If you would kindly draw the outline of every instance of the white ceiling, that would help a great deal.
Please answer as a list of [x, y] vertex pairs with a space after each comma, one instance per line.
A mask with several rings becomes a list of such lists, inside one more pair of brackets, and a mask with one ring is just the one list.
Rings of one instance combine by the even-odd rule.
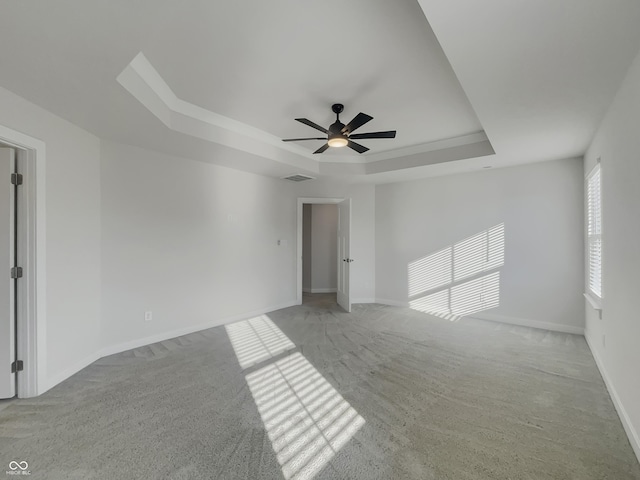
[[[297, 0], [246, 1], [174, 0], [123, 0], [63, 1], [26, 0], [3, 3], [0, 25], [0, 85], [106, 139], [273, 176], [281, 176], [295, 172], [360, 181], [383, 182], [582, 155], [640, 45], [640, 3], [636, 0], [393, 0], [364, 0], [308, 2]], [[359, 141], [372, 150], [361, 156], [348, 149], [331, 149], [322, 155], [311, 155], [322, 141], [283, 143], [280, 138], [323, 136], [318, 132], [293, 120], [302, 116], [326, 127], [336, 119], [329, 107], [337, 102], [345, 104], [344, 123], [361, 111], [374, 116], [359, 132], [397, 129], [397, 139]]]

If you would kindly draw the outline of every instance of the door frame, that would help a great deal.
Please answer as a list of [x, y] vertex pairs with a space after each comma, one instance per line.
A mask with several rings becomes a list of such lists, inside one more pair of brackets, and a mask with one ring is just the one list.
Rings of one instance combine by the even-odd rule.
[[297, 202], [297, 253], [296, 262], [297, 266], [296, 301], [298, 305], [302, 305], [302, 286], [303, 264], [302, 254], [303, 236], [303, 204], [337, 204], [345, 200], [347, 198], [333, 198], [311, 197], [298, 197]]
[[23, 174], [23, 183], [18, 189], [18, 217], [17, 240], [19, 245], [17, 263], [24, 268], [17, 302], [15, 306], [18, 316], [17, 334], [18, 338], [18, 351], [24, 363], [24, 370], [18, 373], [17, 398], [35, 397], [46, 390], [46, 185], [45, 181], [46, 163], [46, 150], [44, 142], [4, 126], [0, 124], [0, 142], [16, 150], [16, 157], [19, 173]]

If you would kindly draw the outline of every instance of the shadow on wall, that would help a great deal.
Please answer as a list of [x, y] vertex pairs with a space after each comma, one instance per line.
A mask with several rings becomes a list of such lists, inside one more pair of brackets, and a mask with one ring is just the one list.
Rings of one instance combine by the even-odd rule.
[[300, 352], [294, 352], [277, 361], [270, 361], [277, 355], [295, 347], [291, 341], [266, 315], [228, 325], [226, 329], [242, 369], [258, 364], [265, 365], [245, 376], [247, 382], [282, 470], [285, 479], [312, 480], [366, 422], [356, 411], [311, 364]]
[[500, 269], [504, 264], [505, 243], [504, 238], [504, 222], [429, 255], [408, 263], [408, 296], [410, 308], [455, 322], [464, 316], [497, 307], [500, 303]]

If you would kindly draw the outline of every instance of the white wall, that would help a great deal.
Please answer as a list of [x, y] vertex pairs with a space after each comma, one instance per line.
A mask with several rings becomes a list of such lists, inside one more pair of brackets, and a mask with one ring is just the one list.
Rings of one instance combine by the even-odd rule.
[[356, 184], [352, 185], [335, 181], [306, 181], [294, 185], [297, 197], [322, 198], [352, 198], [351, 227], [351, 256], [355, 261], [350, 265], [351, 285], [351, 297], [352, 303], [360, 303], [373, 302], [375, 298], [375, 186], [365, 184]]
[[0, 125], [42, 140], [46, 145], [46, 279], [47, 288], [46, 319], [46, 372], [38, 372], [45, 377], [38, 384], [48, 388], [74, 373], [94, 359], [98, 344], [101, 302], [100, 277], [101, 273], [100, 254], [100, 142], [98, 138], [37, 106], [0, 87]]
[[595, 164], [597, 157], [601, 158], [603, 225], [602, 239], [603, 249], [603, 299], [602, 320], [589, 305], [586, 309], [586, 337], [597, 361], [637, 455], [640, 460], [640, 349], [638, 343], [640, 339], [640, 319], [638, 304], [640, 265], [640, 153], [640, 136], [637, 131], [640, 124], [640, 54], [633, 63], [601, 125], [585, 157], [585, 173], [589, 173]]
[[[296, 200], [290, 183], [196, 161], [171, 157], [137, 148], [103, 142], [101, 163], [103, 236], [102, 241], [103, 280], [102, 341], [107, 351], [115, 351], [223, 323], [255, 313], [272, 310], [293, 304], [296, 298], [295, 245]], [[153, 311], [153, 321], [144, 322], [144, 311]]]
[[318, 293], [336, 291], [337, 287], [337, 235], [338, 207], [334, 204], [313, 204], [311, 210], [312, 210], [311, 221], [311, 253], [312, 257], [311, 262], [311, 292]]
[[303, 242], [302, 249], [303, 272], [302, 281], [302, 286], [303, 292], [311, 292], [312, 284], [312, 225], [311, 221], [312, 217], [312, 204], [303, 204], [303, 217], [302, 238]]
[[499, 306], [473, 316], [573, 332], [581, 332], [584, 324], [582, 227], [583, 223], [583, 167], [580, 159], [570, 159], [394, 184], [376, 186], [376, 297], [380, 302], [406, 305], [409, 299], [408, 280], [408, 264], [504, 222], [504, 264], [500, 269]]

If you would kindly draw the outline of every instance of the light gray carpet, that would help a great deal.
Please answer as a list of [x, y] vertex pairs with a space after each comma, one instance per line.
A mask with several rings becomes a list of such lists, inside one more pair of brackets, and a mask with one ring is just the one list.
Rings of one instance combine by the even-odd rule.
[[[407, 309], [377, 305], [356, 305], [351, 315], [337, 309], [331, 295], [306, 296], [307, 304], [272, 312], [268, 316], [296, 347], [267, 359], [256, 357], [258, 363], [242, 370], [224, 326], [101, 359], [39, 398], [14, 401], [0, 411], [0, 475], [11, 460], [28, 461], [32, 479], [284, 479], [284, 470], [271, 444], [285, 440], [300, 450], [304, 432], [331, 417], [316, 400], [328, 390], [334, 404], [352, 408], [364, 422], [351, 437], [347, 436], [325, 464], [316, 460], [315, 479], [576, 479], [640, 479], [640, 469], [583, 337], [475, 320], [464, 320], [454, 323]], [[268, 379], [261, 372], [300, 353], [307, 366], [288, 375], [286, 382], [291, 386], [293, 377], [315, 375], [317, 392], [295, 394], [305, 415], [283, 420], [273, 428], [290, 429], [282, 435], [266, 428], [261, 416], [269, 416], [255, 383], [250, 390], [247, 381]], [[261, 385], [270, 399], [275, 398], [277, 387]], [[331, 442], [330, 426], [322, 431], [322, 441]], [[302, 469], [289, 478], [305, 478]]]

